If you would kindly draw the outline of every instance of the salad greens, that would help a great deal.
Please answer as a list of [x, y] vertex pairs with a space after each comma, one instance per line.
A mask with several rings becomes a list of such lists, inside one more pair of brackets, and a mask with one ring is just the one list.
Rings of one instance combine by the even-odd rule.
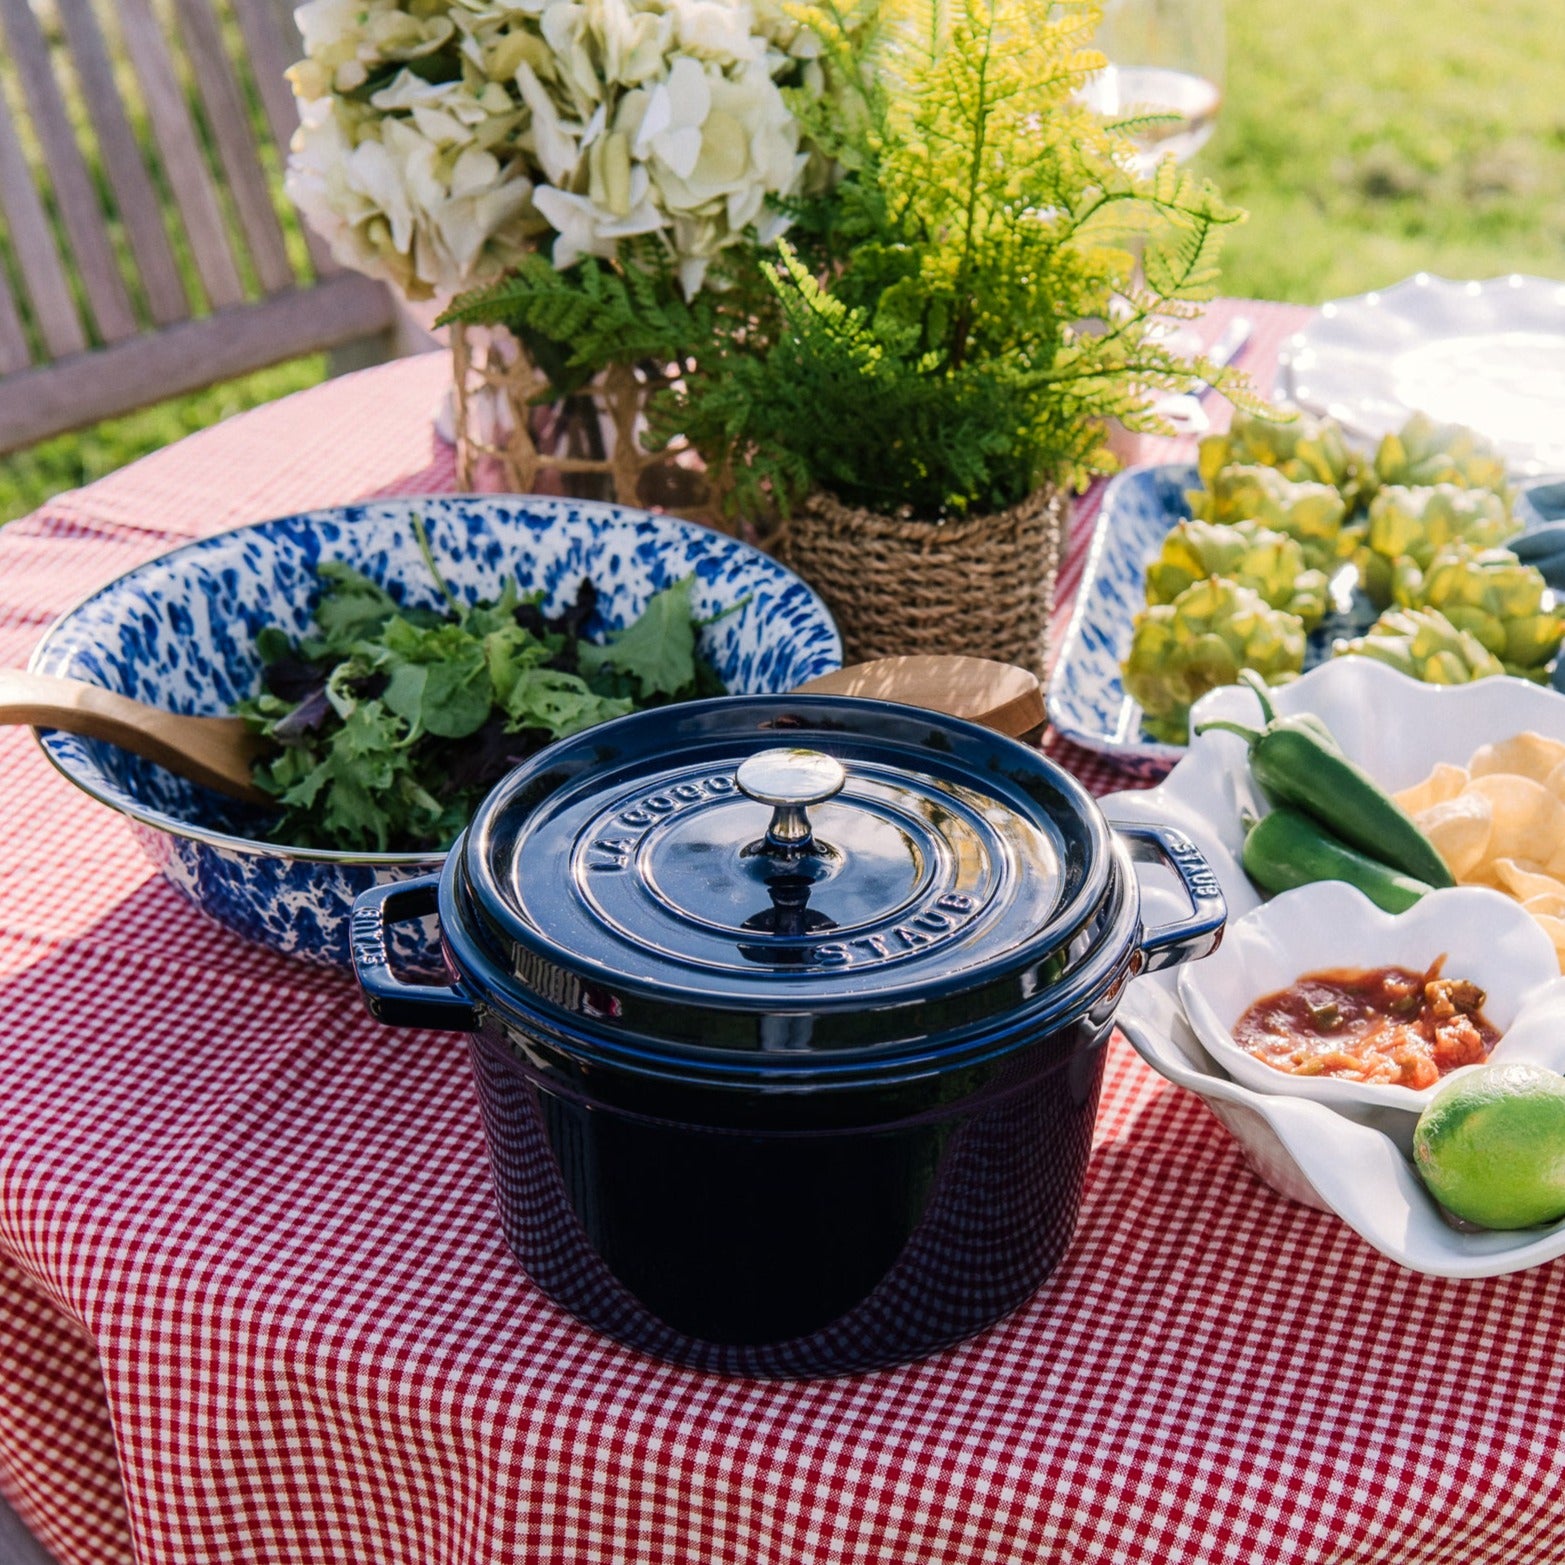
[[316, 570], [323, 586], [311, 631], [296, 642], [276, 626], [263, 628], [256, 641], [264, 666], [262, 692], [234, 707], [271, 743], [255, 769], [255, 784], [282, 806], [270, 838], [293, 845], [350, 850], [439, 850], [449, 846], [493, 784], [519, 761], [556, 739], [641, 707], [724, 693], [721, 681], [699, 653], [691, 605], [694, 576], [670, 585], [651, 599], [641, 617], [600, 646], [582, 635], [597, 606], [596, 588], [584, 578], [575, 600], [561, 614], [544, 615], [540, 594], [522, 595], [511, 580], [495, 601], [462, 605], [436, 569], [422, 524], [414, 519], [420, 547], [447, 604], [444, 610], [407, 607], [349, 565], [323, 561]]

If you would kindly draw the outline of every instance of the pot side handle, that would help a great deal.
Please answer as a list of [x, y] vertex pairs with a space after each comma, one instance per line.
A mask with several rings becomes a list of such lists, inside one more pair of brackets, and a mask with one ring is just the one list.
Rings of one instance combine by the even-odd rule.
[[1141, 939], [1142, 973], [1151, 973], [1210, 954], [1220, 943], [1228, 910], [1218, 879], [1195, 844], [1183, 833], [1167, 826], [1111, 823], [1116, 833], [1126, 843], [1133, 861], [1162, 863], [1175, 873], [1192, 905], [1189, 917], [1145, 931]]
[[477, 1009], [456, 985], [409, 983], [397, 978], [391, 968], [386, 929], [389, 925], [437, 911], [439, 875], [432, 875], [373, 887], [357, 896], [351, 916], [350, 947], [354, 969], [366, 1007], [376, 1019], [390, 1026], [472, 1031], [478, 1027]]

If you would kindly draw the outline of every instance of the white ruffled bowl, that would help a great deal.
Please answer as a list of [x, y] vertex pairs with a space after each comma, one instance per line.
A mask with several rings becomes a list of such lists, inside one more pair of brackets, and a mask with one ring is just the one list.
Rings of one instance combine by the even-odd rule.
[[1298, 1076], [1270, 1065], [1235, 1043], [1232, 1030], [1251, 1003], [1290, 987], [1306, 974], [1333, 969], [1399, 967], [1421, 972], [1444, 954], [1447, 977], [1469, 979], [1485, 991], [1484, 1016], [1502, 1035], [1489, 1056], [1496, 1064], [1523, 1058], [1558, 1072], [1565, 1064], [1565, 1031], [1545, 1044], [1544, 1053], [1516, 1054], [1516, 1026], [1532, 997], [1561, 977], [1553, 943], [1520, 904], [1492, 889], [1465, 887], [1435, 891], [1398, 916], [1382, 911], [1358, 890], [1342, 882], [1320, 882], [1281, 894], [1228, 927], [1221, 948], [1207, 960], [1180, 972], [1177, 991], [1193, 1030], [1215, 1062], [1236, 1081], [1255, 1091], [1308, 1098], [1350, 1114], [1367, 1109], [1394, 1109], [1411, 1123], [1442, 1084], [1476, 1067], [1452, 1070], [1437, 1084], [1423, 1089], [1327, 1076]]
[[[1307, 1098], [1257, 1091], [1227, 1074], [1198, 1039], [1180, 1003], [1175, 973], [1158, 973], [1130, 983], [1116, 1020], [1142, 1058], [1158, 1073], [1198, 1094], [1236, 1139], [1259, 1176], [1283, 1195], [1339, 1216], [1379, 1251], [1413, 1270], [1448, 1277], [1481, 1277], [1518, 1271], [1565, 1255], [1565, 1221], [1543, 1230], [1461, 1233], [1444, 1220], [1415, 1173], [1399, 1136], [1370, 1119], [1387, 1114], [1393, 1130], [1409, 1120], [1401, 1110], [1367, 1110], [1363, 1120]], [[1391, 792], [1419, 782], [1440, 760], [1463, 765], [1479, 746], [1531, 730], [1565, 741], [1565, 696], [1525, 680], [1496, 677], [1453, 688], [1420, 684], [1367, 657], [1335, 658], [1272, 694], [1279, 713], [1314, 712], [1324, 720], [1348, 754]], [[1243, 871], [1241, 809], [1258, 810], [1262, 803], [1249, 778], [1245, 742], [1230, 733], [1211, 732], [1194, 740], [1185, 756], [1158, 788], [1121, 792], [1099, 801], [1114, 822], [1170, 824], [1190, 836], [1219, 879], [1234, 924], [1262, 903]], [[1565, 1036], [1565, 978], [1540, 989], [1516, 1024], [1508, 1048], [1518, 1051], [1555, 1031]], [[1194, 721], [1223, 717], [1253, 726], [1258, 716], [1254, 693], [1233, 686], [1212, 692], [1196, 704]], [[1189, 906], [1172, 881], [1160, 885], [1149, 866], [1143, 878], [1143, 907], [1149, 923], [1181, 916]]]

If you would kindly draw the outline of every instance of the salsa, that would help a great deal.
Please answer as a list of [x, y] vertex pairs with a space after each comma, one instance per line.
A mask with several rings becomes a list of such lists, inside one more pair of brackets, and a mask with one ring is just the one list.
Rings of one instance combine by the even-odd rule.
[[1482, 1014], [1485, 991], [1467, 980], [1442, 978], [1443, 955], [1423, 974], [1397, 966], [1370, 970], [1333, 970], [1302, 975], [1291, 987], [1253, 1002], [1232, 1030], [1238, 1046], [1275, 1068], [1299, 1076], [1322, 1076], [1424, 1089], [1457, 1067], [1484, 1062], [1500, 1035]]

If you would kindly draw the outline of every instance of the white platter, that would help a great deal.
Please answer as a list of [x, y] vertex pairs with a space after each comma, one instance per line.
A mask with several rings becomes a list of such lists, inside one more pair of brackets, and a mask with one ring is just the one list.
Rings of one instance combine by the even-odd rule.
[[[1202, 1048], [1179, 1005], [1176, 968], [1130, 984], [1117, 1020], [1142, 1058], [1163, 1076], [1197, 1093], [1239, 1142], [1255, 1171], [1281, 1194], [1338, 1215], [1383, 1254], [1419, 1272], [1452, 1277], [1490, 1276], [1524, 1269], [1565, 1254], [1565, 1224], [1506, 1233], [1457, 1231], [1442, 1218], [1399, 1145], [1408, 1118], [1401, 1110], [1368, 1124], [1311, 1099], [1257, 1091], [1232, 1080]], [[1326, 663], [1272, 693], [1279, 713], [1314, 711], [1327, 723], [1347, 753], [1391, 792], [1421, 780], [1438, 760], [1464, 764], [1478, 746], [1530, 729], [1565, 741], [1565, 696], [1520, 679], [1494, 678], [1459, 687], [1423, 686], [1368, 658], [1345, 658]], [[1261, 898], [1242, 871], [1240, 809], [1261, 806], [1247, 773], [1245, 744], [1235, 735], [1213, 732], [1197, 738], [1165, 781], [1156, 788], [1113, 794], [1100, 802], [1113, 822], [1168, 824], [1189, 835], [1213, 867], [1235, 920], [1259, 905]], [[1217, 716], [1251, 724], [1257, 715], [1254, 694], [1238, 686], [1210, 692], [1194, 709], [1200, 721]], [[1158, 923], [1182, 916], [1187, 906], [1180, 891], [1142, 872], [1147, 922]]]
[[1327, 303], [1307, 325], [1284, 344], [1279, 359], [1278, 395], [1314, 413], [1330, 415], [1352, 433], [1373, 441], [1401, 426], [1413, 411], [1474, 428], [1495, 442], [1518, 477], [1565, 470], [1565, 281], [1516, 274], [1482, 281], [1457, 281], [1422, 273], [1386, 289]]

